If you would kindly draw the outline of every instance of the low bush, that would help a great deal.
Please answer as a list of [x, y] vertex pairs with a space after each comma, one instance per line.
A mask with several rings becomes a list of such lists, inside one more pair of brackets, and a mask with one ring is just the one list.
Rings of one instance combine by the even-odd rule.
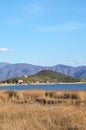
[[13, 90], [9, 90], [8, 92], [7, 90], [8, 95], [10, 98], [15, 97], [16, 97], [17, 93], [17, 92]]

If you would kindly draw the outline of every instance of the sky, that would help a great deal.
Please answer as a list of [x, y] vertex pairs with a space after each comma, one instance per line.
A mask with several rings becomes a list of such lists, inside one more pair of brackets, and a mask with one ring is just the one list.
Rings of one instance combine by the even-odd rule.
[[53, 66], [59, 64], [63, 64], [73, 66], [79, 66], [86, 65], [86, 0], [0, 0], [0, 62], [19, 63], [27, 63], [35, 65], [48, 66]]

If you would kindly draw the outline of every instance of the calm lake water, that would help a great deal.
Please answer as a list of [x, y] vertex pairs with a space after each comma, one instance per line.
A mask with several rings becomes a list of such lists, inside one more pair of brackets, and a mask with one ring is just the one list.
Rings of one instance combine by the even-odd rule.
[[23, 85], [9, 86], [0, 86], [0, 90], [23, 90], [36, 89], [49, 90], [86, 90], [86, 84], [54, 84], [50, 85]]

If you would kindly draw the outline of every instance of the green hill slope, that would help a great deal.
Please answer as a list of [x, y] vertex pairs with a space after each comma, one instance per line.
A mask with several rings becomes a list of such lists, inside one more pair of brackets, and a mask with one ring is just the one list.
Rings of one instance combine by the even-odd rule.
[[73, 77], [69, 76], [59, 73], [52, 71], [48, 70], [44, 70], [34, 75], [33, 78], [37, 78], [40, 82], [57, 82], [55, 83], [62, 82], [75, 82], [80, 80]]
[[38, 73], [34, 75], [25, 77], [25, 76], [17, 78], [13, 78], [9, 80], [6, 81], [9, 83], [18, 83], [19, 80], [22, 80], [24, 84], [25, 83], [52, 83], [67, 82], [79, 82], [79, 79], [75, 78], [70, 76], [64, 75], [63, 74], [48, 70], [43, 70]]

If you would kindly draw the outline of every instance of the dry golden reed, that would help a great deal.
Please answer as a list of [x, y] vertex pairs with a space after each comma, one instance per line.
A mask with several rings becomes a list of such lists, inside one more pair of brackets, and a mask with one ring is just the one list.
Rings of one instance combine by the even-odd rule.
[[[86, 92], [84, 91], [50, 91], [34, 90], [31, 90], [27, 91], [0, 91], [0, 130], [86, 130]], [[37, 102], [37, 99], [41, 100], [45, 99], [45, 103], [41, 102]], [[53, 102], [48, 102], [51, 101]], [[55, 103], [54, 101], [55, 99]]]

